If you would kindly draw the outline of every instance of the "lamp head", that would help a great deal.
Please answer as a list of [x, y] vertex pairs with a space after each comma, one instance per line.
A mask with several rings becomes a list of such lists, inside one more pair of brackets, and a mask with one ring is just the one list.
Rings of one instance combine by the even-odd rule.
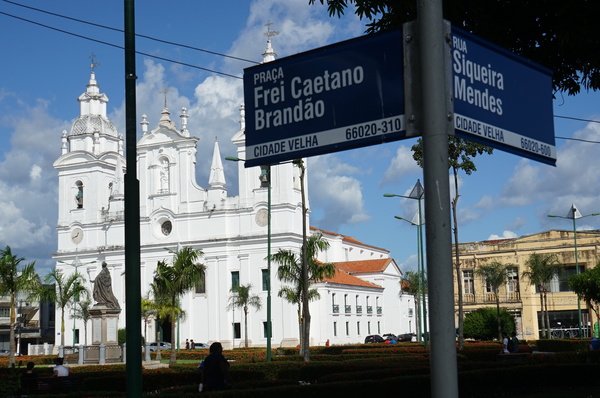
[[397, 195], [389, 193], [386, 193], [382, 195], [385, 197], [393, 197], [397, 196]]

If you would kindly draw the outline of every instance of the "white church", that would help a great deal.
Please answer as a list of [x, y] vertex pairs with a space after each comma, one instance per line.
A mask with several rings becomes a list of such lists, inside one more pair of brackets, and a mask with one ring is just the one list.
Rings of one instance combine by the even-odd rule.
[[[260, 184], [261, 167], [246, 168], [239, 162], [238, 196], [229, 196], [218, 141], [203, 144], [214, 146], [210, 176], [205, 187], [196, 181], [196, 150], [199, 140], [187, 129], [188, 115], [183, 107], [177, 125], [166, 107], [157, 126], [151, 128], [144, 114], [140, 123], [142, 135], [137, 144], [138, 176], [140, 187], [141, 291], [146, 296], [158, 261], [173, 259], [165, 248], [172, 250], [187, 246], [204, 251], [200, 262], [206, 265], [204, 282], [182, 298], [181, 305], [187, 316], [177, 325], [177, 336], [171, 336], [170, 324], [158, 325], [155, 320], [140, 320], [145, 341], [177, 341], [182, 347], [186, 339], [204, 343], [219, 341], [227, 348], [242, 346], [244, 341], [243, 309], [227, 310], [232, 286], [252, 284], [251, 293], [259, 295], [263, 307], [259, 310], [250, 308], [248, 316], [248, 337], [250, 346], [266, 346], [267, 304], [267, 224], [268, 188]], [[67, 275], [77, 271], [84, 275], [88, 289], [105, 261], [111, 274], [113, 291], [122, 309], [117, 328], [125, 328], [124, 191], [125, 160], [123, 150], [123, 136], [106, 116], [108, 97], [101, 92], [93, 69], [86, 91], [78, 97], [81, 112], [69, 131], [62, 131], [62, 154], [54, 163], [59, 179], [56, 268]], [[311, 345], [362, 343], [367, 335], [374, 334], [416, 332], [416, 321], [413, 297], [400, 294], [401, 271], [387, 250], [361, 242], [350, 237], [310, 227], [310, 233], [321, 233], [330, 244], [329, 250], [319, 254], [319, 261], [335, 263], [336, 276], [312, 286], [320, 292], [320, 299], [311, 302]], [[302, 241], [302, 202], [298, 167], [288, 163], [271, 167], [271, 252], [275, 253], [281, 248], [300, 252]], [[297, 307], [277, 295], [282, 285], [277, 278], [277, 263], [272, 263], [271, 279], [272, 305], [272, 347], [295, 346], [299, 343]], [[72, 308], [67, 307], [65, 345], [91, 343], [90, 335], [85, 338], [83, 320], [71, 318]], [[245, 159], [245, 126], [242, 106], [239, 131], [220, 139], [230, 139], [237, 147], [237, 157]], [[269, 40], [263, 61], [271, 61], [275, 57]], [[60, 326], [57, 320], [55, 343], [60, 344]], [[55, 320], [61, 319], [58, 307]], [[91, 334], [91, 325], [87, 325], [87, 333]]]

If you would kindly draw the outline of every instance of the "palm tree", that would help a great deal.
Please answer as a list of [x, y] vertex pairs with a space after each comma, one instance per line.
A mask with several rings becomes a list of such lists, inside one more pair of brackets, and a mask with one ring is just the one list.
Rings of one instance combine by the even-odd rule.
[[176, 328], [177, 320], [182, 318], [184, 314], [180, 307], [180, 300], [181, 296], [195, 288], [197, 284], [203, 280], [206, 266], [198, 262], [199, 257], [204, 253], [199, 249], [194, 249], [190, 247], [184, 247], [179, 250], [170, 252], [174, 254], [172, 262], [174, 263], [170, 266], [164, 261], [159, 261], [155, 270], [153, 283], [154, 287], [155, 300], [160, 306], [159, 317], [161, 312], [169, 314], [171, 325], [171, 350], [169, 364], [171, 366], [176, 364]]
[[253, 285], [249, 284], [247, 285], [242, 285], [232, 288], [233, 295], [229, 297], [229, 302], [228, 309], [234, 309], [239, 307], [243, 309], [244, 313], [245, 341], [245, 347], [248, 347], [248, 324], [247, 320], [248, 310], [248, 306], [251, 306], [258, 310], [262, 309], [261, 308], [261, 303], [259, 295], [251, 295], [250, 291]]
[[417, 322], [416, 327], [417, 331], [418, 341], [421, 341], [421, 301], [419, 297], [419, 285], [420, 283], [424, 284], [424, 288], [423, 293], [426, 294], [428, 289], [426, 289], [427, 283], [426, 279], [422, 281], [421, 277], [417, 271], [411, 270], [405, 272], [401, 279], [400, 284], [401, 290], [400, 295], [404, 292], [414, 297], [415, 307], [417, 315]]
[[80, 297], [82, 295], [88, 296], [90, 294], [83, 284], [84, 280], [82, 274], [75, 272], [66, 277], [60, 270], [54, 269], [46, 275], [45, 280], [46, 284], [55, 284], [54, 288], [47, 288], [42, 292], [42, 296], [49, 301], [54, 302], [61, 310], [61, 346], [65, 346], [65, 309], [76, 297]]
[[92, 305], [91, 299], [87, 298], [84, 300], [79, 302], [79, 308], [75, 308], [75, 318], [78, 318], [82, 320], [84, 325], [84, 343], [87, 347], [87, 324], [91, 317], [89, 310]]
[[502, 329], [500, 311], [500, 307], [499, 288], [507, 283], [508, 272], [507, 271], [507, 265], [504, 265], [497, 261], [493, 261], [488, 264], [480, 264], [475, 271], [476, 274], [482, 277], [489, 287], [495, 298], [497, 310], [497, 318], [498, 338], [502, 340]]
[[14, 332], [16, 320], [16, 300], [18, 295], [24, 293], [33, 298], [38, 290], [40, 285], [40, 279], [35, 270], [35, 262], [32, 262], [20, 268], [19, 265], [24, 259], [13, 254], [10, 247], [6, 246], [4, 250], [0, 251], [0, 296], [9, 296], [10, 300], [10, 316], [9, 339], [10, 343], [9, 348], [9, 366], [15, 366], [15, 354], [16, 348]]
[[542, 315], [541, 320], [541, 328], [544, 338], [550, 339], [550, 326], [548, 309], [547, 294], [549, 289], [549, 285], [552, 280], [561, 274], [563, 270], [556, 254], [543, 254], [533, 253], [526, 261], [526, 265], [529, 269], [522, 274], [529, 279], [531, 284], [536, 286], [540, 293], [540, 302]]
[[321, 263], [317, 261], [316, 256], [320, 251], [326, 250], [329, 246], [329, 242], [323, 239], [322, 234], [318, 233], [310, 236], [303, 247], [302, 254], [298, 255], [290, 250], [281, 249], [276, 253], [272, 255], [272, 260], [279, 264], [277, 273], [279, 280], [292, 284], [285, 290], [280, 290], [279, 296], [289, 297], [288, 301], [295, 303], [295, 298], [298, 298], [298, 303], [300, 310], [299, 323], [301, 332], [300, 336], [301, 346], [301, 355], [303, 355], [306, 361], [308, 357], [308, 345], [310, 329], [310, 316], [306, 303], [319, 297], [318, 293], [314, 292], [312, 294], [309, 288], [306, 295], [302, 294], [305, 289], [305, 281], [301, 258], [305, 257], [307, 265], [306, 270], [307, 277], [306, 284], [316, 283], [321, 282], [325, 277], [330, 278], [335, 275], [336, 269], [332, 263]]

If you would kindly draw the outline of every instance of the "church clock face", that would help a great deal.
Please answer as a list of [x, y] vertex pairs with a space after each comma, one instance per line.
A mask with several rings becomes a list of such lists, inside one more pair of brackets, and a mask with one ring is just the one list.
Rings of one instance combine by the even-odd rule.
[[268, 223], [268, 212], [266, 209], [262, 209], [258, 211], [256, 215], [256, 224], [262, 227], [266, 226]]
[[79, 228], [75, 228], [71, 233], [71, 239], [73, 243], [78, 244], [83, 240], [83, 230]]
[[161, 232], [166, 236], [170, 235], [172, 231], [172, 225], [171, 221], [167, 220], [168, 221], [164, 221], [161, 225]]

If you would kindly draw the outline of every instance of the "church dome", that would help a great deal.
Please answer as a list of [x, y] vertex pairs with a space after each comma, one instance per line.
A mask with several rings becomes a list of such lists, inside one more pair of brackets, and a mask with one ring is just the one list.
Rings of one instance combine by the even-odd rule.
[[85, 115], [80, 115], [71, 128], [70, 136], [75, 136], [80, 135], [91, 134], [96, 131], [102, 134], [106, 134], [114, 137], [118, 137], [117, 129], [109, 119], [101, 115], [92, 115], [89, 114]]

